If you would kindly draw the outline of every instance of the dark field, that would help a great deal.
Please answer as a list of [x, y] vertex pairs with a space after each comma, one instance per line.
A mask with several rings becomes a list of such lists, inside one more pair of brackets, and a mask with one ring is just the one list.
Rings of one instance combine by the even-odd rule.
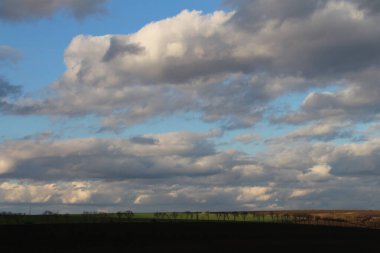
[[120, 223], [46, 224], [0, 225], [0, 235], [1, 241], [0, 252], [14, 252], [19, 249], [23, 252], [221, 252], [284, 252], [288, 250], [295, 252], [380, 252], [379, 244], [380, 240], [380, 230], [374, 229], [356, 228], [295, 224], [286, 224], [243, 222], [183, 221], [163, 221], [141, 222], [136, 221]]

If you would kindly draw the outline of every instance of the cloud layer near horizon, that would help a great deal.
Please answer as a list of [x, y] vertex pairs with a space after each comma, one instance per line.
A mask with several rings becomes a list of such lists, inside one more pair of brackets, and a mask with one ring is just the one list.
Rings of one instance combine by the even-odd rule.
[[[260, 209], [297, 208], [300, 204], [306, 208], [359, 207], [366, 201], [373, 208], [378, 208], [378, 186], [380, 142], [379, 138], [355, 144], [343, 144], [298, 142], [288, 147], [276, 144], [271, 145], [264, 151], [256, 155], [250, 155], [232, 150], [226, 151], [217, 151], [213, 139], [219, 136], [219, 132], [214, 131], [203, 133], [177, 132], [155, 135], [147, 135], [125, 139], [82, 139], [60, 140], [32, 139], [5, 142], [0, 147], [0, 199], [2, 203], [15, 204], [28, 202], [41, 205], [77, 204], [97, 207], [111, 205], [115, 208], [128, 206], [138, 210], [181, 210], [192, 207], [204, 210], [243, 209], [256, 208]], [[351, 197], [360, 195], [360, 199]]]

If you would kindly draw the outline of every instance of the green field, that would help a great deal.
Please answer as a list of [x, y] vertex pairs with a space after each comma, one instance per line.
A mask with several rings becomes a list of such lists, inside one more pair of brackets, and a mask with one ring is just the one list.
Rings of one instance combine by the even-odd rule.
[[35, 215], [13, 214], [6, 214], [0, 215], [0, 224], [39, 224], [62, 223], [91, 223], [114, 222], [122, 222], [145, 221], [149, 222], [154, 221], [209, 221], [254, 222], [268, 222], [275, 221], [271, 215], [259, 214], [251, 215], [253, 214], [229, 213], [220, 213], [194, 212], [173, 212], [167, 213], [163, 212], [161, 213], [136, 213], [132, 214], [124, 213], [102, 213], [80, 214], [55, 214]]

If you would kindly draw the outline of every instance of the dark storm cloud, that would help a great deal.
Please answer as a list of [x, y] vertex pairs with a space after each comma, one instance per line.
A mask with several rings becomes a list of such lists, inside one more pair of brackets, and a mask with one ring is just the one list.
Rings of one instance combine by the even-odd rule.
[[90, 15], [104, 11], [104, 5], [107, 0], [79, 0], [81, 1], [73, 0], [32, 0], [34, 1], [26, 0], [2, 0], [0, 3], [0, 19], [7, 21], [15, 22], [20, 21], [33, 20], [52, 16], [57, 12], [62, 10], [67, 11], [77, 19], [82, 19]]

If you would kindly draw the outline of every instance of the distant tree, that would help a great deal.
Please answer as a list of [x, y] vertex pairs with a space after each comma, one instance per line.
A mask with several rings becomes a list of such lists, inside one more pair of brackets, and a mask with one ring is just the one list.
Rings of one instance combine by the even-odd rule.
[[248, 214], [247, 212], [240, 212], [240, 216], [241, 216], [244, 222], [246, 221]]
[[282, 221], [288, 223], [289, 221], [289, 217], [291, 216], [287, 213], [286, 213], [282, 215]]
[[274, 212], [270, 211], [272, 212], [269, 212], [269, 214], [271, 218], [271, 222], [274, 222], [274, 216], [275, 218]]
[[211, 212], [207, 211], [206, 210], [205, 215], [208, 221], [210, 220], [210, 213]]
[[154, 215], [155, 220], [156, 219], [160, 219], [160, 213], [159, 212], [155, 212]]
[[275, 212], [274, 215], [276, 222], [278, 223], [280, 219], [280, 215], [279, 212]]
[[54, 212], [53, 212], [49, 210], [45, 210], [43, 213], [43, 215], [54, 215]]
[[239, 213], [237, 212], [232, 212], [232, 215], [235, 222], [236, 220], [239, 216]]
[[229, 214], [230, 213], [226, 212], [221, 213], [223, 214], [223, 217], [224, 221], [229, 220]]
[[124, 216], [129, 220], [131, 220], [134, 216], [134, 215], [133, 211], [129, 210], [128, 210], [124, 212]]
[[257, 218], [256, 213], [257, 212], [252, 212], [250, 213], [254, 222], [255, 221], [256, 221]]
[[320, 220], [321, 220], [321, 216], [317, 215], [315, 217], [314, 215], [314, 220], [315, 220], [318, 225]]
[[123, 217], [123, 212], [118, 211], [116, 214], [118, 218], [119, 221], [121, 221]]
[[176, 220], [179, 214], [176, 212], [172, 212], [171, 215], [172, 219]]

